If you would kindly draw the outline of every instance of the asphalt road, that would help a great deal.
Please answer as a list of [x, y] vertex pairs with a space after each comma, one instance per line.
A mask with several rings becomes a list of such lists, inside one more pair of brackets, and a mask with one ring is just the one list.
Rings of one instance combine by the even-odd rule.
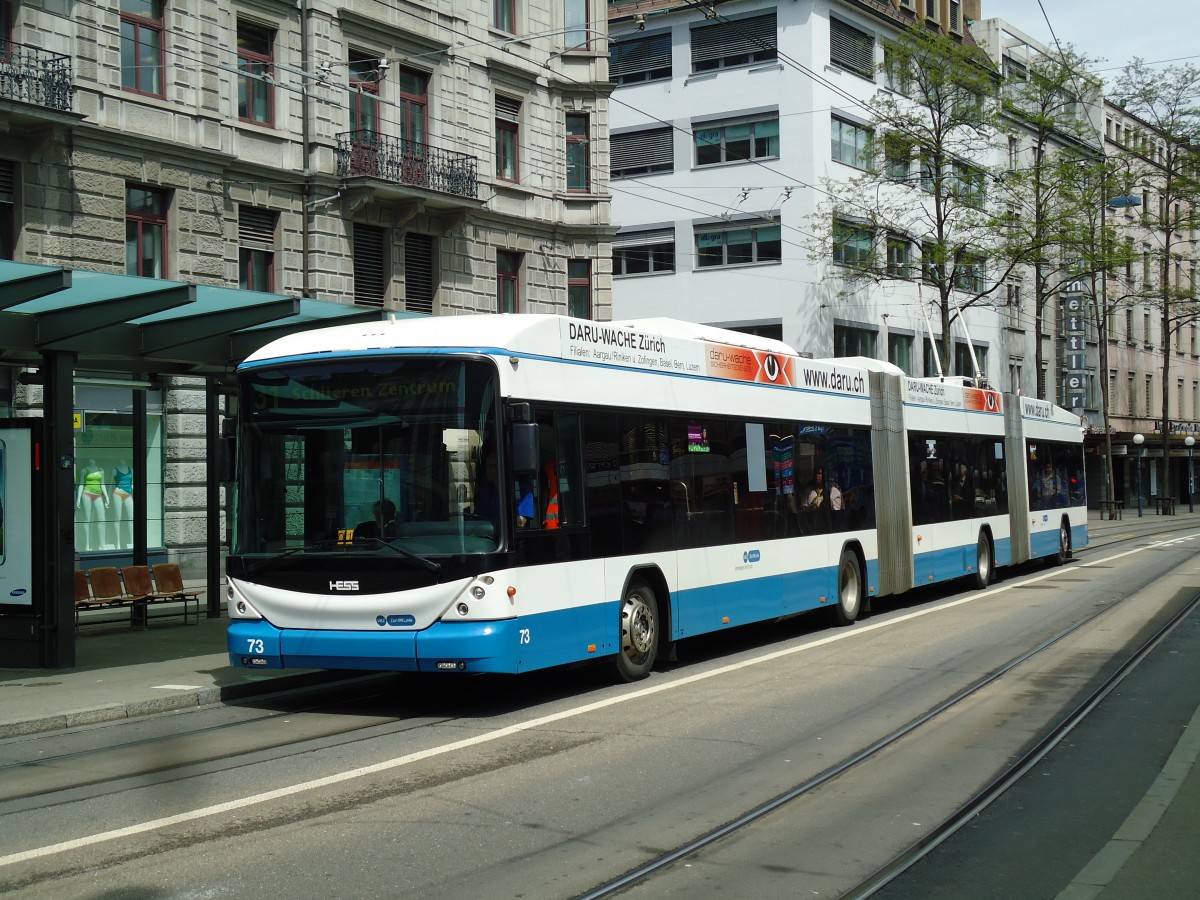
[[[12, 897], [564, 897], [577, 896], [799, 784], [892, 731], [993, 669], [1101, 608], [1110, 611], [914, 735], [825, 787], [630, 892], [630, 896], [837, 896], [939, 821], [1048, 727], [1152, 621], [1168, 613], [1196, 577], [1191, 543], [1150, 549], [1142, 543], [1106, 563], [1098, 549], [1064, 569], [1031, 568], [984, 592], [922, 592], [897, 603], [877, 603], [877, 615], [849, 629], [830, 628], [816, 615], [683, 644], [680, 662], [633, 686], [611, 686], [590, 669], [544, 673], [521, 679], [438, 679], [392, 676], [362, 682], [353, 695], [334, 693], [211, 708], [6, 742], [0, 750], [0, 888]], [[1010, 856], [994, 869], [1033, 888], [1031, 865]], [[1037, 817], [1049, 822], [1070, 795], [1065, 788]], [[1075, 872], [1073, 856], [1047, 878]], [[1084, 856], [1090, 837], [1071, 852]]]

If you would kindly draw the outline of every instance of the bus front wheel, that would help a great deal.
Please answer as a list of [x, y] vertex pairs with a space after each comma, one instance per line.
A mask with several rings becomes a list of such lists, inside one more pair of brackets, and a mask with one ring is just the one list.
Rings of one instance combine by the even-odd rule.
[[624, 681], [631, 682], [642, 679], [648, 675], [654, 663], [659, 640], [659, 618], [656, 598], [652, 589], [643, 583], [634, 582], [627, 591], [620, 608], [620, 648], [614, 660], [617, 676]]
[[850, 625], [856, 621], [861, 611], [862, 604], [863, 578], [857, 555], [848, 549], [842, 552], [838, 570], [838, 601], [835, 609], [838, 625]]

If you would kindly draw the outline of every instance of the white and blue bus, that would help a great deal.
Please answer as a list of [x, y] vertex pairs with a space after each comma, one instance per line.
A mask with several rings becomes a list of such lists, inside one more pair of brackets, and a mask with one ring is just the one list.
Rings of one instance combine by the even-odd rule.
[[603, 323], [540, 315], [485, 315], [349, 325], [292, 335], [260, 349], [241, 366], [233, 543], [227, 566], [230, 660], [240, 667], [516, 673], [593, 659], [607, 659], [624, 680], [641, 678], [683, 638], [829, 606], [842, 624], [854, 622], [871, 599], [966, 575], [985, 586], [996, 567], [1047, 555], [1061, 560], [1087, 541], [1079, 419], [1049, 404], [952, 381], [911, 379], [887, 363], [864, 359], [813, 361], [777, 341], [666, 319]]

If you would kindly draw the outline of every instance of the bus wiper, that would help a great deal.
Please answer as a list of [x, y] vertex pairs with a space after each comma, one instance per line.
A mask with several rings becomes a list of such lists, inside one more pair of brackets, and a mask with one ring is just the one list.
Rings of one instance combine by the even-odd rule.
[[400, 555], [405, 559], [433, 573], [439, 573], [442, 565], [436, 561], [413, 553], [395, 545], [383, 539], [374, 537], [365, 537], [363, 538], [355, 538], [355, 544], [370, 543], [387, 547]]
[[325, 540], [290, 548], [278, 554], [256, 562], [247, 563], [246, 568], [248, 574], [292, 555], [303, 552], [313, 552], [329, 550], [344, 545], [334, 540]]

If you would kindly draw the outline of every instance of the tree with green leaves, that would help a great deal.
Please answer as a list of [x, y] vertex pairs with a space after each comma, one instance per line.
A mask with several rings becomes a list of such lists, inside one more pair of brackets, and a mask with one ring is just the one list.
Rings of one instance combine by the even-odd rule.
[[[857, 159], [840, 158], [864, 171], [848, 181], [829, 179], [824, 183], [830, 199], [818, 207], [809, 254], [818, 261], [832, 260], [847, 283], [918, 279], [922, 296], [931, 298], [941, 335], [940, 355], [947, 375], [953, 360], [951, 327], [967, 307], [987, 304], [1015, 263], [1003, 257], [1003, 232], [988, 204], [988, 187], [999, 174], [993, 163], [1001, 121], [996, 89], [998, 76], [981, 49], [917, 26], [885, 44], [883, 71], [889, 90], [878, 93], [871, 102], [870, 138]], [[839, 158], [835, 132], [834, 158]]]
[[1045, 377], [1047, 338], [1055, 335], [1052, 318], [1061, 297], [1084, 281], [1091, 283], [1109, 262], [1097, 249], [1104, 244], [1098, 231], [1106, 228], [1101, 211], [1104, 201], [1095, 189], [1106, 176], [1099, 125], [1088, 113], [1099, 110], [1099, 84], [1085, 71], [1091, 61], [1068, 48], [1054, 54], [1029, 53], [1023, 63], [1009, 62], [1000, 95], [1010, 146], [1008, 171], [1000, 178], [994, 201], [1005, 221], [1003, 257], [1022, 262], [1031, 279], [1037, 397], [1055, 399]]
[[[1195, 283], [1193, 250], [1189, 239], [1200, 207], [1200, 68], [1189, 64], [1152, 69], [1139, 59], [1132, 60], [1114, 82], [1112, 100], [1146, 126], [1139, 131], [1126, 129], [1125, 153], [1136, 184], [1142, 189], [1141, 230], [1145, 253], [1145, 275], [1132, 293], [1135, 299], [1158, 311], [1162, 344], [1161, 393], [1163, 460], [1170, 461], [1170, 400], [1172, 347], [1184, 327], [1200, 319]], [[1171, 467], [1164, 464], [1161, 494], [1171, 494]]]

